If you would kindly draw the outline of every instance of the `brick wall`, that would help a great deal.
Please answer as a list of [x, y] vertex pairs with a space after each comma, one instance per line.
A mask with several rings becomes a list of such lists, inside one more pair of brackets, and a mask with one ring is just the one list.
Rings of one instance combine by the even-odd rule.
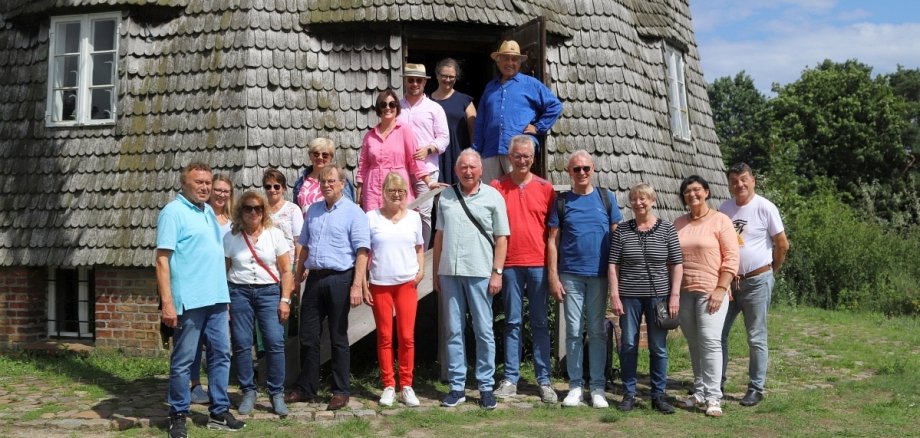
[[0, 268], [0, 345], [9, 346], [26, 343], [33, 342], [45, 337], [46, 303], [47, 293], [46, 270], [42, 268], [10, 267], [12, 268]]
[[95, 267], [95, 326], [96, 346], [100, 348], [121, 349], [129, 354], [156, 355], [163, 352], [159, 330], [160, 324], [156, 286], [155, 271], [151, 268], [129, 268]]

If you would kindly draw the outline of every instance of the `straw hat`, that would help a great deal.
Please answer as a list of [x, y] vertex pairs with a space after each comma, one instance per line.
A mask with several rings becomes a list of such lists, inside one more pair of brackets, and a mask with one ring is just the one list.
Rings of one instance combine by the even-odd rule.
[[501, 45], [497, 51], [491, 54], [491, 58], [496, 61], [500, 55], [510, 55], [517, 56], [522, 62], [527, 59], [527, 55], [522, 54], [519, 45], [516, 41], [512, 40], [505, 40]]
[[420, 64], [406, 63], [404, 69], [403, 77], [419, 77], [429, 79], [426, 72], [426, 68], [424, 64]]

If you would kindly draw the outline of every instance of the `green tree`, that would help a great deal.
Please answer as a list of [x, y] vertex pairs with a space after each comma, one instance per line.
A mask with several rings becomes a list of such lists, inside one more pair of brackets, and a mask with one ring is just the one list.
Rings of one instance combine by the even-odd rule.
[[885, 77], [871, 77], [872, 68], [855, 60], [838, 63], [827, 60], [813, 69], [806, 69], [799, 80], [784, 86], [774, 86], [773, 91], [778, 95], [769, 102], [772, 118], [771, 131], [774, 139], [791, 144], [785, 149], [797, 152], [795, 163], [796, 173], [808, 181], [826, 177], [833, 183], [844, 201], [854, 205], [866, 198], [862, 194], [866, 185], [878, 187], [870, 201], [874, 203], [870, 210], [886, 221], [902, 207], [896, 197], [876, 196], [903, 192], [909, 188], [909, 178], [904, 172], [911, 160], [902, 140], [907, 108], [904, 99], [895, 95]]
[[920, 69], [907, 69], [899, 65], [896, 72], [887, 75], [888, 81], [895, 95], [902, 97], [906, 101], [907, 109], [907, 124], [904, 131], [903, 140], [904, 144], [912, 153], [915, 158], [920, 154]]
[[720, 146], [723, 160], [727, 166], [743, 161], [758, 169], [764, 170], [769, 161], [769, 116], [766, 111], [767, 107], [767, 98], [756, 89], [752, 78], [742, 70], [732, 78], [725, 76], [717, 79], [707, 87], [716, 132], [720, 140]]

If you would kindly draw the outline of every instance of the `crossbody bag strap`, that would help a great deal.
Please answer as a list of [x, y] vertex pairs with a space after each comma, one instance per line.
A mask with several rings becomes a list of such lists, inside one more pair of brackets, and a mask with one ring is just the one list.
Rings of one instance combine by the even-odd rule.
[[258, 256], [249, 240], [246, 231], [241, 230], [245, 241], [252, 255], [257, 263], [268, 273], [275, 283], [279, 283], [280, 281], [278, 278], [268, 267]]
[[490, 236], [486, 232], [483, 226], [478, 220], [474, 218], [467, 206], [465, 202], [462, 194], [459, 189], [457, 185], [452, 185], [453, 189], [459, 201], [459, 202], [470, 221], [474, 224], [477, 229], [487, 241], [490, 245], [493, 251], [495, 250], [495, 245]]
[[[640, 242], [640, 247], [642, 251], [643, 256], [648, 277], [654, 294], [657, 299], [661, 295], [658, 294], [656, 285], [650, 269], [646, 251], [646, 241], [647, 237], [642, 235], [638, 228], [638, 223], [634, 219], [630, 221], [630, 224], [637, 236]], [[657, 220], [656, 223], [657, 226]]]

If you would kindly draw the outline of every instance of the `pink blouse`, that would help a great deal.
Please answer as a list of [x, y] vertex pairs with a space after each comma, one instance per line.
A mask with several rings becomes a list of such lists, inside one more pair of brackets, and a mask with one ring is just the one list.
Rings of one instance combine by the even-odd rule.
[[382, 187], [385, 177], [391, 170], [401, 174], [410, 188], [406, 202], [411, 202], [414, 198], [414, 194], [411, 188], [415, 179], [421, 180], [423, 176], [428, 174], [424, 162], [413, 158], [417, 143], [416, 138], [410, 126], [397, 120], [393, 129], [385, 140], [378, 131], [379, 125], [370, 130], [363, 139], [358, 165], [355, 175], [356, 182], [361, 185], [361, 203], [364, 210], [369, 211], [375, 210], [381, 207], [383, 203], [383, 192]]

